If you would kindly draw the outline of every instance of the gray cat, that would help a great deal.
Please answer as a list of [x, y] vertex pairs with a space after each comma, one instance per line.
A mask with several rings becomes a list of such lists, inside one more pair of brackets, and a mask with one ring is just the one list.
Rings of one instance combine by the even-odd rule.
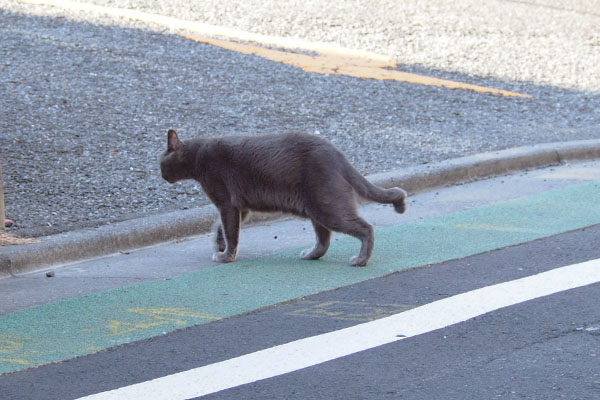
[[200, 183], [204, 191], [220, 212], [221, 222], [217, 227], [216, 242], [218, 252], [213, 255], [213, 260], [220, 262], [233, 262], [236, 256], [241, 223], [250, 210], [269, 212], [280, 211], [311, 219], [318, 241], [313, 248], [303, 251], [299, 257], [306, 260], [320, 258], [327, 252], [330, 243], [331, 231], [338, 231], [358, 238], [362, 243], [360, 253], [349, 260], [352, 266], [365, 266], [370, 258], [374, 243], [373, 227], [357, 214], [355, 194], [372, 201], [392, 204], [398, 213], [404, 213], [407, 193], [401, 188], [382, 189], [370, 183], [353, 167], [342, 153], [326, 140], [318, 136], [297, 133], [254, 136], [237, 136], [214, 138], [197, 138], [181, 142], [175, 131], [169, 129], [167, 150], [161, 155], [160, 162], [162, 177], [171, 184], [184, 179], [193, 179]]

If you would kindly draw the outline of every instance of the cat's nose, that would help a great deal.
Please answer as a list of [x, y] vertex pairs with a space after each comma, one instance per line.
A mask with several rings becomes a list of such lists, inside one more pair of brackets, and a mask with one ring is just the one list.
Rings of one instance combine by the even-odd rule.
[[169, 183], [171, 184], [174, 183], [167, 174], [163, 172], [164, 173], [161, 173], [163, 179]]

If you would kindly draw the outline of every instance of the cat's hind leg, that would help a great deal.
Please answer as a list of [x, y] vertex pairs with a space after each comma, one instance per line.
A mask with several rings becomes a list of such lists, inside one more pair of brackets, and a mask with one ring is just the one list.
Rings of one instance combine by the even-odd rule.
[[300, 255], [301, 259], [306, 260], [311, 260], [318, 259], [324, 255], [327, 251], [330, 245], [331, 231], [313, 219], [311, 219], [315, 232], [317, 241], [313, 248], [302, 251]]
[[357, 238], [361, 241], [361, 248], [359, 254], [350, 258], [350, 265], [355, 266], [366, 266], [370, 258], [374, 245], [374, 231], [371, 225], [357, 215], [354, 219], [343, 220], [343, 225], [340, 229], [340, 231]]
[[348, 195], [348, 191], [345, 192], [339, 191], [336, 197], [337, 204], [333, 204], [325, 202], [318, 203], [319, 205], [311, 210], [310, 216], [330, 231], [334, 231], [344, 233], [353, 236], [361, 241], [361, 248], [359, 254], [350, 259], [350, 265], [355, 266], [366, 266], [371, 255], [374, 245], [374, 232], [373, 227], [358, 215], [353, 197]]
[[332, 230], [347, 234], [361, 240], [361, 246], [359, 254], [356, 256], [351, 257], [349, 263], [353, 266], [366, 266], [370, 258], [374, 245], [374, 231], [371, 225], [357, 215], [351, 217], [349, 216], [340, 218], [330, 222], [324, 222], [325, 226]]

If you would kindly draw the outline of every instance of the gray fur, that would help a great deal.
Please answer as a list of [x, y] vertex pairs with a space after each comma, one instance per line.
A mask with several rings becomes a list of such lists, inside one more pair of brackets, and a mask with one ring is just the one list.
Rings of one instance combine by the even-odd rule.
[[393, 204], [396, 212], [404, 213], [406, 192], [401, 188], [383, 189], [372, 184], [356, 171], [343, 154], [325, 139], [313, 135], [294, 133], [244, 137], [238, 136], [215, 138], [197, 138], [181, 142], [174, 130], [169, 130], [168, 135], [168, 145], [160, 160], [161, 173], [164, 179], [171, 183], [185, 179], [193, 179], [199, 182], [206, 194], [219, 210], [221, 221], [216, 227], [216, 252], [212, 258], [219, 262], [232, 262], [236, 257], [241, 223], [249, 211], [275, 212], [280, 211], [311, 219], [317, 238], [314, 248], [303, 251], [300, 257], [304, 259], [318, 259], [325, 254], [329, 246], [331, 231], [343, 232], [359, 239], [362, 243], [360, 253], [349, 260], [351, 265], [366, 266], [372, 252], [374, 239], [373, 228], [357, 214], [355, 194], [372, 201]]

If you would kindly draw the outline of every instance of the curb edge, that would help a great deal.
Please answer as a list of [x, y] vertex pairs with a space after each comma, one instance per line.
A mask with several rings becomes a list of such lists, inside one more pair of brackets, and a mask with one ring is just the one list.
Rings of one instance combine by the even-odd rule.
[[[191, 236], [208, 233], [218, 214], [212, 205], [192, 209], [139, 218], [84, 230], [64, 233], [41, 238], [37, 243], [0, 248], [0, 279], [44, 269], [57, 265], [71, 263], [166, 242]], [[399, 169], [366, 176], [372, 183], [387, 188], [399, 185], [411, 194], [432, 189], [436, 187], [449, 186], [513, 173], [517, 171], [558, 165], [564, 162], [600, 159], [600, 140], [595, 139], [534, 145], [478, 154], [444, 161]], [[275, 220], [281, 218], [282, 214], [260, 215], [252, 220]]]

